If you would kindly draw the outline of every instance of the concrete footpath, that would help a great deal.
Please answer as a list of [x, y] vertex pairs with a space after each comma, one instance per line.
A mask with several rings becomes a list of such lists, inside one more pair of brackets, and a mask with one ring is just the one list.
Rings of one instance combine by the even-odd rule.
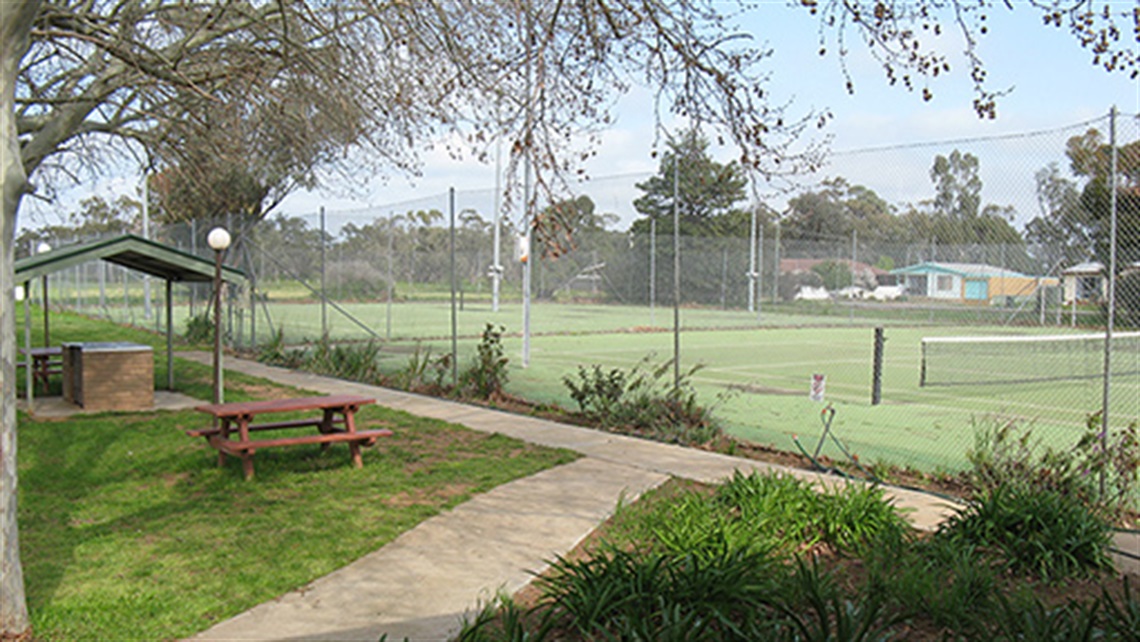
[[[777, 470], [826, 483], [836, 483], [837, 479], [755, 461], [606, 433], [439, 399], [303, 373], [228, 357], [225, 368], [321, 394], [360, 394], [376, 398], [379, 404], [416, 415], [457, 423], [478, 431], [502, 434], [532, 443], [578, 451], [583, 459], [506, 484], [426, 521], [379, 550], [296, 591], [256, 607], [195, 636], [194, 640], [335, 640], [375, 642], [386, 634], [388, 640], [445, 640], [457, 633], [463, 618], [500, 593], [510, 594], [524, 586], [556, 556], [567, 553], [612, 513], [619, 502], [632, 500], [673, 476], [707, 482], [719, 481], [737, 472]], [[943, 499], [904, 489], [887, 489], [889, 494], [918, 528], [932, 529], [956, 508]], [[1140, 537], [1121, 535], [1117, 546], [1140, 557]], [[1118, 563], [1132, 573], [1140, 572], [1137, 560], [1118, 556]], [[180, 353], [180, 357], [209, 364], [209, 353]]]

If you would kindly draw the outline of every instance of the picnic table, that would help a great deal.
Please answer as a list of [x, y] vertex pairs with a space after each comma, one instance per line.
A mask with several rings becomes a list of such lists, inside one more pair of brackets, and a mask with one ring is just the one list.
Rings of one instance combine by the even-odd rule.
[[[392, 435], [391, 430], [381, 429], [357, 431], [354, 416], [362, 406], [375, 403], [375, 399], [356, 395], [333, 395], [328, 396], [200, 405], [196, 410], [213, 416], [219, 423], [213, 427], [185, 431], [192, 437], [205, 437], [211, 446], [218, 451], [218, 466], [224, 466], [227, 454], [242, 458], [244, 476], [247, 480], [253, 477], [253, 457], [258, 449], [310, 444], [320, 444], [323, 450], [333, 443], [348, 443], [355, 468], [362, 468], [360, 446], [372, 446], [378, 438]], [[317, 434], [300, 435], [271, 439], [251, 439], [251, 433], [301, 427], [314, 426], [318, 428]], [[321, 416], [256, 424], [252, 423], [256, 417], [267, 414], [320, 411]]]
[[20, 352], [24, 354], [26, 360], [18, 365], [25, 367], [30, 363], [34, 382], [39, 382], [45, 393], [49, 390], [50, 376], [54, 374], [62, 374], [62, 348], [58, 346], [48, 346], [50, 347], [21, 348]]

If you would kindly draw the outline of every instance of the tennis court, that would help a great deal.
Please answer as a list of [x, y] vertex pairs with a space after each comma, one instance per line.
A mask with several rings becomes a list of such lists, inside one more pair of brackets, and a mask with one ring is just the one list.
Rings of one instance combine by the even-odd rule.
[[[1054, 448], [1067, 448], [1082, 434], [1088, 414], [1100, 408], [1104, 392], [1100, 376], [1040, 381], [920, 386], [923, 338], [943, 336], [1025, 336], [1066, 334], [1056, 327], [915, 326], [912, 319], [890, 323], [889, 309], [876, 320], [836, 306], [824, 315], [813, 309], [755, 313], [709, 309], [682, 309], [681, 366], [703, 365], [692, 380], [706, 402], [712, 403], [732, 434], [787, 450], [794, 450], [793, 435], [810, 444], [821, 431], [820, 404], [808, 398], [812, 374], [826, 375], [825, 399], [838, 409], [832, 429], [863, 459], [932, 469], [961, 467], [977, 426], [1012, 419], [1034, 427], [1034, 434]], [[483, 303], [465, 306], [456, 317], [461, 362], [473, 355], [478, 334], [488, 322], [506, 327], [505, 350], [511, 361], [510, 392], [539, 401], [573, 405], [562, 379], [582, 366], [629, 369], [648, 358], [652, 364], [663, 363], [673, 355], [672, 309], [629, 306], [537, 304], [532, 307], [532, 332], [529, 368], [521, 368], [520, 306], [505, 305], [496, 313]], [[391, 372], [403, 367], [416, 349], [439, 355], [450, 351], [450, 305], [441, 302], [391, 305], [392, 330], [383, 367]], [[1140, 354], [1134, 341], [1114, 351], [1111, 421], [1115, 426], [1140, 419]], [[1068, 366], [1035, 341], [1007, 348], [1003, 358], [1013, 371], [1061, 372]], [[272, 311], [288, 336], [319, 336], [319, 305], [280, 305]], [[881, 405], [871, 405], [873, 337], [876, 324], [885, 328]], [[386, 304], [344, 304], [350, 312], [383, 338], [389, 313]], [[1064, 354], [1063, 360], [1082, 359], [1078, 372], [1094, 368], [1103, 357], [1103, 344]], [[351, 331], [345, 319], [338, 319], [337, 336], [367, 337], [363, 330]]]

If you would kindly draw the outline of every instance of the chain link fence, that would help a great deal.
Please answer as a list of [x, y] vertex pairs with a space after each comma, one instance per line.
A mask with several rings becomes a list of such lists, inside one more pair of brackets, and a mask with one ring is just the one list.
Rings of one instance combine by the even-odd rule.
[[[673, 239], [671, 220], [641, 221], [631, 205], [648, 174], [593, 179], [575, 186], [593, 204], [574, 221], [572, 241], [559, 251], [530, 254], [534, 348], [529, 369], [516, 371], [510, 389], [538, 400], [571, 404], [560, 380], [580, 366], [631, 367], [648, 355], [668, 360], [678, 344], [684, 365], [704, 364], [692, 381], [711, 395], [726, 394], [718, 409], [734, 434], [787, 449], [796, 435], [819, 435], [819, 405], [808, 397], [812, 375], [826, 375], [826, 397], [838, 410], [836, 432], [864, 457], [929, 469], [960, 467], [980, 425], [1012, 419], [1036, 426], [1043, 441], [1058, 449], [1072, 446], [1090, 414], [1105, 410], [1116, 427], [1140, 420], [1140, 306], [1140, 121], [1133, 115], [1106, 117], [1045, 132], [834, 153], [818, 182], [743, 200], [728, 233]], [[294, 346], [325, 337], [337, 342], [381, 340], [390, 368], [400, 368], [417, 346], [449, 351], [454, 307], [458, 337], [469, 347], [487, 323], [504, 326], [513, 343], [522, 331], [521, 213], [504, 211], [496, 235], [495, 189], [456, 192], [355, 210], [272, 217], [255, 225], [226, 220], [237, 241], [226, 260], [252, 277], [254, 292], [230, 292], [225, 319], [229, 344], [244, 348], [274, 339]], [[70, 268], [50, 277], [51, 304], [162, 331], [142, 276], [98, 263]], [[161, 226], [153, 238], [205, 257], [207, 224]], [[207, 311], [209, 287], [176, 287], [176, 324]], [[884, 328], [883, 364], [873, 363], [876, 327]], [[984, 375], [1003, 368], [1026, 375], [996, 379]], [[682, 337], [677, 344], [669, 339], [675, 320]], [[871, 403], [873, 387], [880, 386], [882, 403]], [[1077, 344], [1074, 334], [1102, 338]], [[80, 239], [51, 239], [56, 246]]]

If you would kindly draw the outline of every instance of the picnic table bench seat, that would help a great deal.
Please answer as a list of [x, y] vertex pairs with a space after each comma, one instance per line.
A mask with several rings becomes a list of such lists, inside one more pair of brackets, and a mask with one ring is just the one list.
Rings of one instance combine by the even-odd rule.
[[[375, 403], [375, 399], [356, 395], [331, 395], [327, 396], [201, 405], [196, 410], [211, 415], [220, 423], [211, 427], [187, 430], [186, 434], [192, 437], [204, 437], [210, 445], [218, 451], [219, 466], [224, 465], [226, 454], [241, 457], [246, 480], [253, 477], [252, 457], [259, 449], [319, 443], [324, 450], [332, 443], [348, 443], [355, 468], [363, 467], [359, 447], [374, 445], [378, 438], [393, 435], [389, 429], [356, 430], [354, 416], [356, 411], [364, 405]], [[319, 433], [268, 439], [250, 439], [250, 433], [303, 427], [316, 426]], [[320, 418], [305, 418], [253, 424], [254, 417], [265, 414], [321, 411]]]
[[216, 448], [238, 456], [244, 453], [254, 454], [258, 449], [266, 448], [310, 444], [317, 444], [326, 445], [331, 443], [356, 442], [361, 445], [368, 446], [374, 445], [378, 438], [392, 435], [392, 431], [384, 429], [353, 432], [339, 432], [270, 439], [251, 440], [247, 442], [226, 439], [218, 435], [210, 437], [211, 444]]
[[49, 388], [51, 375], [59, 375], [63, 373], [63, 365], [62, 348], [55, 346], [54, 347], [22, 348], [18, 350], [24, 355], [25, 359], [16, 361], [16, 369], [32, 367], [33, 379], [39, 383], [46, 394]]

